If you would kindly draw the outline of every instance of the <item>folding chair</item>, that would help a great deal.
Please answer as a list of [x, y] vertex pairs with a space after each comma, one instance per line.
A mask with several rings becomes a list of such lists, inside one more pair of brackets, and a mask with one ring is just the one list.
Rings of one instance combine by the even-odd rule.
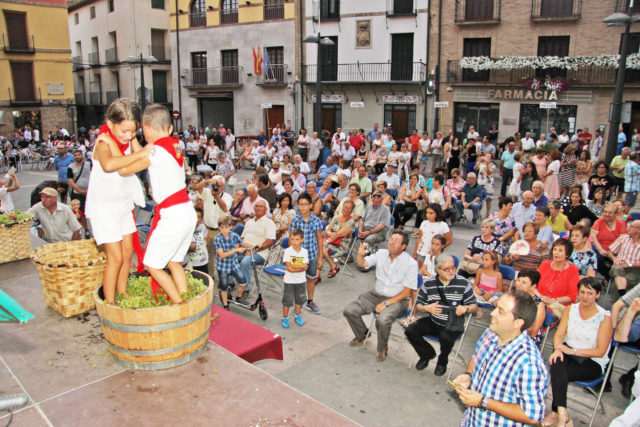
[[499, 270], [502, 276], [503, 280], [503, 288], [506, 284], [505, 285], [505, 281], [509, 282], [509, 290], [511, 290], [515, 284], [517, 277], [517, 271], [510, 266], [499, 264]]
[[[615, 348], [607, 368], [603, 374], [599, 378], [589, 381], [576, 381], [569, 383], [573, 385], [584, 388], [597, 399], [592, 411], [588, 426], [591, 427], [593, 423], [595, 415], [599, 406], [603, 415], [606, 416], [606, 410], [601, 400], [604, 390], [606, 381], [604, 380], [609, 376], [618, 348], [618, 343], [612, 340], [612, 344]], [[599, 392], [595, 388], [599, 386]], [[581, 402], [571, 399], [572, 401]]]
[[[282, 263], [278, 263], [269, 265], [265, 262], [259, 275], [260, 279], [265, 272], [267, 275], [267, 283], [265, 283], [265, 292], [269, 288], [268, 283], [273, 282], [276, 287], [276, 290], [282, 289], [283, 285], [282, 279], [285, 274], [286, 270], [286, 266]], [[283, 250], [288, 247], [289, 239], [284, 237], [279, 246], [272, 247], [271, 251], [279, 250]], [[267, 255], [267, 259], [269, 259], [269, 255]]]
[[347, 253], [336, 257], [336, 262], [340, 267], [340, 271], [338, 274], [338, 283], [341, 283], [341, 279], [343, 274], [348, 271], [348, 275], [351, 277], [355, 277], [355, 273], [348, 264], [349, 260], [352, 256], [354, 248], [357, 243], [359, 231], [358, 227], [356, 227], [351, 236], [352, 241], [349, 246], [349, 249]]
[[[629, 343], [618, 343], [618, 349], [630, 352], [634, 354], [639, 357], [639, 362], [638, 369], [640, 369], [640, 348], [636, 346], [628, 344]], [[634, 398], [632, 393], [629, 398], [629, 403], [631, 403]], [[609, 363], [613, 364], [613, 360]]]
[[[140, 242], [140, 243], [144, 248], [149, 233], [151, 229], [151, 226], [155, 212], [154, 211], [155, 205], [149, 202], [145, 202], [145, 206], [143, 207], [137, 206], [135, 211], [136, 225]], [[140, 220], [143, 211], [148, 213], [146, 221]]]

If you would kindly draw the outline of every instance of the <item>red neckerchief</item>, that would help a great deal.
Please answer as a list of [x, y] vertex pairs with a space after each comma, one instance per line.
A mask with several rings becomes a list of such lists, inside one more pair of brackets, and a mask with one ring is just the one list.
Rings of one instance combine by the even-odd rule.
[[181, 153], [179, 142], [176, 138], [170, 137], [164, 137], [157, 140], [154, 145], [165, 149], [176, 161], [180, 167], [184, 167], [183, 166], [184, 159]]
[[119, 141], [111, 131], [109, 127], [105, 124], [102, 124], [99, 130], [99, 135], [105, 133], [116, 143], [119, 149], [123, 156], [125, 155], [125, 150], [129, 147], [130, 143], [124, 144], [120, 143]]

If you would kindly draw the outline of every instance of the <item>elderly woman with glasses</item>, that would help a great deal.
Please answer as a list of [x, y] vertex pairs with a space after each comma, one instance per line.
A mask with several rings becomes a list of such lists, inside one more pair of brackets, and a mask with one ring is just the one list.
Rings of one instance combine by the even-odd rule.
[[[416, 370], [424, 370], [432, 359], [436, 357], [436, 353], [432, 345], [424, 339], [424, 335], [435, 335], [439, 337], [441, 351], [433, 374], [440, 377], [446, 373], [449, 355], [457, 338], [462, 332], [464, 325], [464, 316], [468, 313], [474, 313], [477, 309], [476, 298], [471, 283], [460, 276], [456, 276], [456, 268], [453, 258], [449, 255], [441, 254], [436, 257], [435, 262], [436, 276], [425, 281], [419, 290], [414, 309], [414, 313], [427, 313], [427, 315], [410, 324], [405, 331], [407, 338], [420, 358], [416, 365]], [[455, 317], [458, 327], [451, 327]]]

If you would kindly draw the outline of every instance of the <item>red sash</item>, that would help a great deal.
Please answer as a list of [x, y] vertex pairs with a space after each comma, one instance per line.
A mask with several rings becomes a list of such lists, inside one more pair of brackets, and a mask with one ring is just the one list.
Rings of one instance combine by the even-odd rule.
[[[150, 230], [148, 234], [147, 243], [147, 247], [152, 234], [161, 218], [161, 213], [162, 209], [183, 203], [190, 202], [186, 188], [182, 188], [166, 198], [160, 203], [155, 206], [155, 213]], [[158, 301], [157, 292], [164, 293], [164, 292], [152, 277], [150, 283], [154, 298]], [[145, 251], [146, 253], [146, 246]]]
[[178, 140], [172, 137], [165, 137], [157, 140], [154, 144], [154, 146], [164, 148], [178, 164], [181, 168], [183, 167], [184, 159], [181, 152], [180, 146]]
[[102, 124], [99, 130], [99, 134], [98, 135], [105, 133], [116, 143], [119, 149], [123, 156], [125, 155], [125, 150], [129, 147], [130, 143], [124, 144], [120, 143], [118, 139], [113, 134], [107, 124]]

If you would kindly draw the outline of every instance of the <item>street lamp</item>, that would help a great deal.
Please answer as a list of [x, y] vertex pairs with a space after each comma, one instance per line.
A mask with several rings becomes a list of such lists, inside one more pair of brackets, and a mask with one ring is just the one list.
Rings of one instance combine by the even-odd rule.
[[140, 64], [140, 76], [141, 82], [140, 97], [140, 101], [141, 111], [144, 111], [146, 104], [146, 92], [144, 80], [144, 72], [143, 68], [144, 64], [151, 64], [159, 61], [152, 55], [146, 58], [143, 57], [142, 53], [140, 53], [139, 58], [135, 56], [128, 56], [128, 58], [124, 61], [131, 64]]
[[625, 26], [625, 32], [623, 33], [621, 50], [618, 67], [615, 90], [611, 110], [609, 129], [605, 161], [609, 164], [617, 154], [617, 138], [620, 120], [624, 85], [628, 52], [628, 42], [631, 23], [640, 21], [640, 15], [629, 16], [629, 13], [634, 0], [630, 0], [625, 13], [617, 12], [610, 15], [602, 21], [609, 26]]
[[318, 31], [317, 36], [309, 35], [302, 40], [303, 43], [317, 44], [316, 69], [316, 100], [314, 116], [314, 130], [318, 132], [318, 135], [321, 135], [322, 129], [322, 123], [321, 118], [322, 116], [321, 83], [320, 62], [321, 54], [320, 50], [321, 46], [331, 46], [335, 44], [330, 38], [326, 37], [322, 38]]

